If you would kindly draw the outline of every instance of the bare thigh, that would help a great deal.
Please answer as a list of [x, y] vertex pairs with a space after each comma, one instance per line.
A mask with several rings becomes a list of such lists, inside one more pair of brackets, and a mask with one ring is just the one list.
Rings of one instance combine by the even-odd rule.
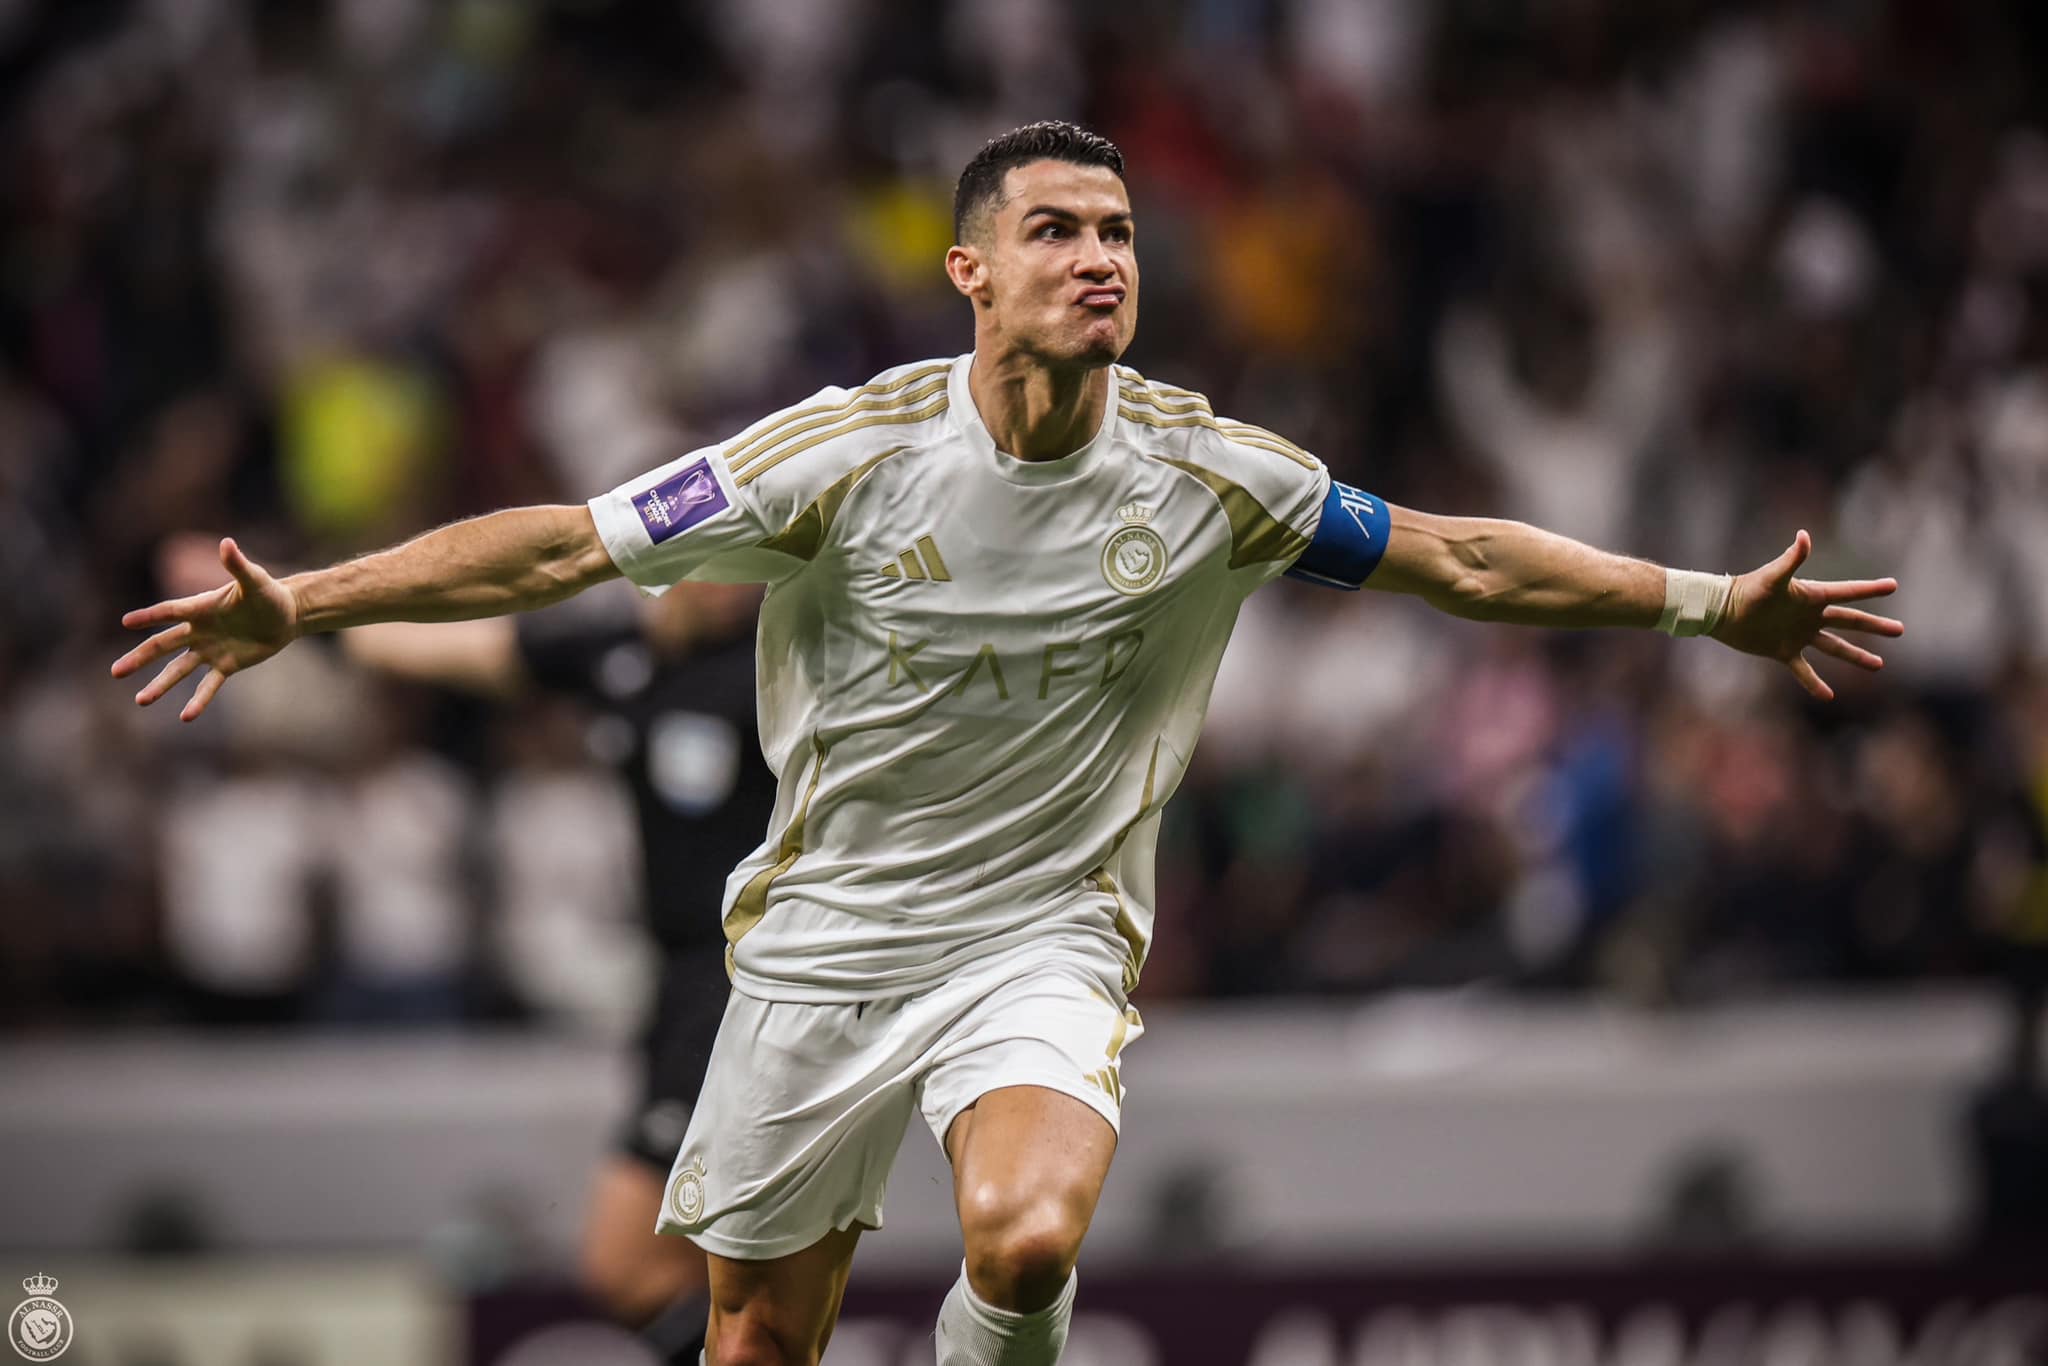
[[766, 1261], [744, 1261], [709, 1254], [711, 1313], [707, 1349], [708, 1366], [717, 1366], [726, 1358], [748, 1362], [768, 1360], [814, 1366], [819, 1361], [836, 1322], [861, 1228], [857, 1226], [829, 1233], [803, 1251]]
[[663, 1176], [637, 1158], [614, 1154], [601, 1161], [593, 1182], [584, 1225], [582, 1268], [584, 1288], [624, 1323], [646, 1323], [679, 1298], [704, 1291], [707, 1283], [706, 1254], [684, 1238], [658, 1235], [654, 1229], [664, 1191]]

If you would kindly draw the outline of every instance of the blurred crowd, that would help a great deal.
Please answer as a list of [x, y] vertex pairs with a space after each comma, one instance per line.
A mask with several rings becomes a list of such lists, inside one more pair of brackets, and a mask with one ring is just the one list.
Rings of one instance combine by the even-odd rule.
[[1896, 573], [1908, 632], [1871, 680], [1821, 662], [1841, 698], [1813, 704], [1783, 669], [1697, 641], [1468, 626], [1396, 598], [1277, 586], [1252, 601], [1216, 691], [1207, 739], [1167, 818], [1148, 997], [1337, 992], [1482, 983], [1680, 1003], [1785, 987], [2028, 973], [2048, 949], [2048, 10], [2024, 0], [1716, 4], [1697, 0], [665, 0], [0, 0], [0, 873], [0, 1023], [22, 1029], [164, 1020], [390, 1022], [554, 1017], [616, 1025], [645, 977], [632, 820], [597, 726], [564, 702], [488, 705], [370, 678], [335, 651], [302, 646], [236, 683], [190, 728], [108, 679], [122, 610], [215, 581], [221, 532], [278, 569], [316, 564], [511, 503], [579, 500], [826, 385], [970, 345], [968, 313], [942, 277], [953, 175], [985, 137], [1037, 116], [1076, 117], [1116, 139], [1129, 159], [1146, 288], [1133, 365], [1315, 449], [1339, 475], [1400, 504], [1526, 519], [1607, 547], [1697, 569], [1749, 569], [1811, 529], [1818, 577]]

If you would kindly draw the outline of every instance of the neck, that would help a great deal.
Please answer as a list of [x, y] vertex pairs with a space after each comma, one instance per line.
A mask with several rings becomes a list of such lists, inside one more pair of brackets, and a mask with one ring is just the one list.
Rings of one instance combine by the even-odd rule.
[[980, 417], [997, 448], [1016, 459], [1033, 462], [1053, 460], [1073, 453], [1093, 438], [1101, 423], [1109, 389], [1107, 368], [1054, 368], [1014, 351], [977, 349], [969, 373], [969, 389]]

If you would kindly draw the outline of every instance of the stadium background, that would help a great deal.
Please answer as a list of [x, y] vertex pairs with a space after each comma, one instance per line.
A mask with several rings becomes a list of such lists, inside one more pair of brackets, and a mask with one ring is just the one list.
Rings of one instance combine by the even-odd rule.
[[[646, 973], [629, 811], [586, 718], [560, 702], [491, 708], [371, 679], [313, 647], [241, 680], [192, 728], [106, 679], [122, 611], [190, 581], [226, 530], [268, 564], [310, 565], [507, 503], [577, 499], [824, 385], [968, 344], [965, 310], [941, 277], [952, 175], [984, 137], [1030, 117], [1075, 116], [1117, 139], [1130, 159], [1146, 295], [1132, 363], [1313, 448], [1342, 476], [1400, 503], [1522, 518], [1665, 563], [1740, 570], [1811, 528], [1818, 575], [1897, 574], [1910, 634], [1824, 708], [1779, 671], [1699, 643], [1469, 627], [1399, 601], [1278, 587], [1252, 602], [1162, 842], [1159, 935], [1138, 999], [1153, 1028], [1129, 1062], [1133, 1122], [1088, 1258], [1077, 1362], [1705, 1361], [2007, 1362], [2048, 1357], [2048, 1105], [2013, 1044], [2048, 957], [2048, 10], [2023, 0], [1722, 4], [1604, 0], [705, 0], [78, 0], [0, 4], [0, 1272], [57, 1274], [92, 1364], [634, 1362], [564, 1295], [581, 1182], [628, 1087], [618, 1042]], [[835, 1364], [909, 1363], [954, 1263], [937, 1151], [913, 1132], [883, 1231], [864, 1247]]]

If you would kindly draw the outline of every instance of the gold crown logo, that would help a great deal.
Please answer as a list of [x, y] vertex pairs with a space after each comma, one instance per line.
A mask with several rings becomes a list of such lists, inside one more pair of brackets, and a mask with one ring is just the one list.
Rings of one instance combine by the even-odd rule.
[[59, 1283], [57, 1279], [41, 1273], [25, 1278], [21, 1283], [26, 1291], [33, 1296], [48, 1295], [56, 1289]]
[[1155, 514], [1151, 508], [1132, 501], [1118, 508], [1117, 515], [1123, 522], [1133, 525], [1142, 525], [1149, 522]]

